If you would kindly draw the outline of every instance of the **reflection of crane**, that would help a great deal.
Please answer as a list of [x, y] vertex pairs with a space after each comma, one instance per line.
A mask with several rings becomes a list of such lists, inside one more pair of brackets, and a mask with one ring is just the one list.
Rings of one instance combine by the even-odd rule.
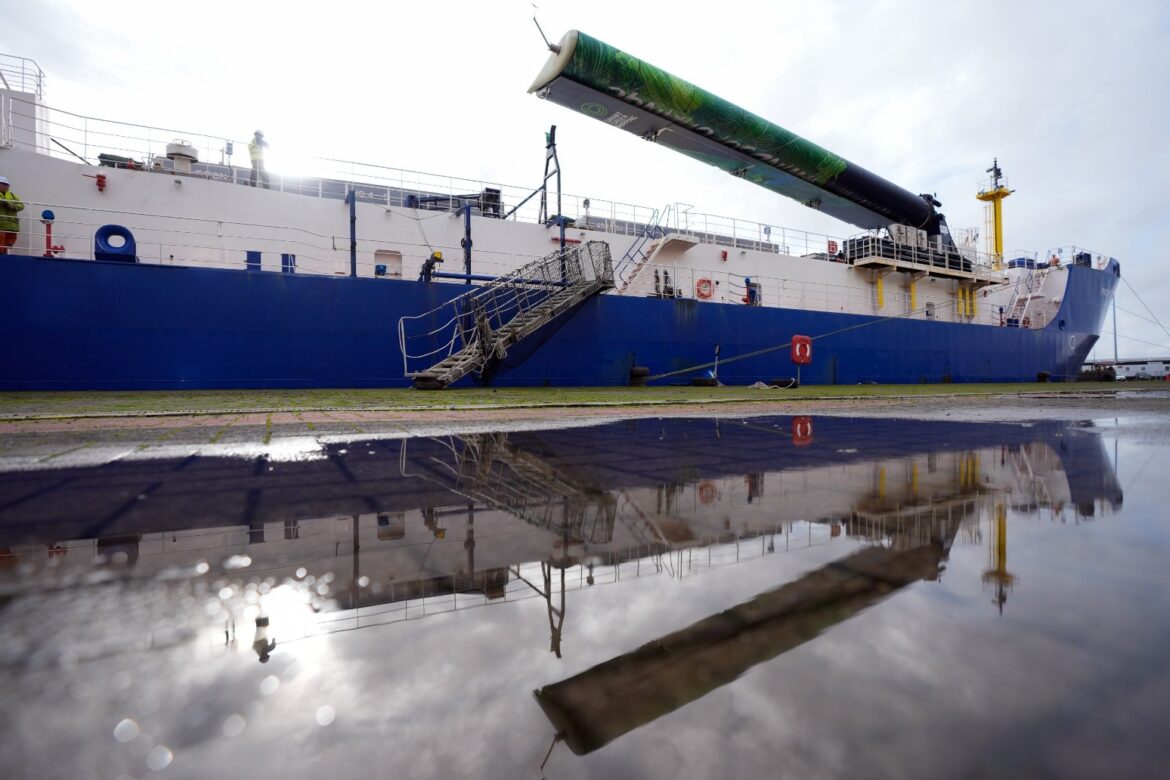
[[982, 579], [985, 584], [995, 583], [995, 597], [992, 602], [997, 604], [1001, 615], [1007, 598], [1007, 591], [1011, 589], [1017, 577], [1007, 571], [1007, 543], [1006, 506], [1002, 503], [997, 503], [995, 508], [996, 518], [991, 544], [988, 550], [988, 569], [983, 572]]

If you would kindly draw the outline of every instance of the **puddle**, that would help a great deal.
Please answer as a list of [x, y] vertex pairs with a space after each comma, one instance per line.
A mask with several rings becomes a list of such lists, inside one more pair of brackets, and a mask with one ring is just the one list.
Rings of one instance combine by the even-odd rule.
[[591, 427], [320, 441], [307, 457], [275, 457], [268, 451], [159, 451], [150, 456], [94, 458], [0, 472], [0, 674], [7, 720], [0, 753], [35, 777], [235, 776], [244, 766], [287, 777], [368, 778], [370, 766], [393, 766], [395, 777], [468, 777], [937, 776], [945, 774], [1088, 777], [1110, 772], [1152, 776], [1170, 757], [1159, 723], [1170, 702], [1168, 528], [1162, 520], [1161, 445], [1132, 440], [1123, 428], [1043, 419], [1025, 424], [782, 416], [627, 420]]

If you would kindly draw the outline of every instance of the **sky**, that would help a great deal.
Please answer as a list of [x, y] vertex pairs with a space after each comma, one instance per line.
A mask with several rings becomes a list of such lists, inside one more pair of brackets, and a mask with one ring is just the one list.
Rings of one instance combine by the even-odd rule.
[[[913, 192], [935, 192], [952, 228], [983, 227], [983, 205], [974, 199], [996, 157], [1015, 193], [1005, 202], [1005, 249], [1038, 251], [1073, 245], [1120, 259], [1123, 279], [1117, 295], [1117, 347], [1121, 357], [1170, 356], [1170, 274], [1163, 273], [1170, 243], [1170, 225], [1163, 203], [1170, 180], [1170, 6], [1162, 0], [1026, 2], [1000, 0], [742, 1], [679, 4], [510, 0], [430, 3], [190, 3], [42, 1], [10, 4], [0, 28], [0, 52], [34, 59], [47, 74], [46, 104], [78, 114], [244, 140], [261, 128], [270, 142], [269, 169], [294, 175], [300, 160], [325, 157], [536, 188], [543, 170], [543, 132], [556, 123], [565, 193], [654, 207], [686, 202], [694, 211], [839, 236], [860, 231], [741, 180], [526, 93], [548, 54], [532, 16], [554, 43], [569, 29], [581, 30], [772, 121]], [[1093, 358], [1113, 357], [1113, 329], [1108, 319]]]

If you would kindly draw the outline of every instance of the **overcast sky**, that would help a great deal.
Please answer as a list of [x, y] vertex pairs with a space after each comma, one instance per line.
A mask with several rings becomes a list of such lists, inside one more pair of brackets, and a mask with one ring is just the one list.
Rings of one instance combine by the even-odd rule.
[[[331, 157], [535, 188], [543, 167], [543, 131], [556, 123], [566, 193], [655, 207], [682, 201], [699, 211], [842, 236], [857, 230], [747, 183], [526, 93], [548, 55], [531, 20], [534, 12], [553, 41], [578, 28], [808, 138], [913, 192], [936, 192], [952, 228], [983, 226], [982, 204], [973, 198], [995, 156], [1016, 193], [1005, 202], [1005, 247], [1038, 251], [1072, 244], [1119, 258], [1124, 276], [1117, 300], [1121, 355], [1170, 355], [1170, 321], [1169, 234], [1165, 202], [1170, 183], [1170, 5], [1161, 0], [1031, 2], [894, 0], [799, 2], [792, 0], [676, 4], [562, 0], [422, 3], [193, 3], [43, 1], [7, 4], [0, 32], [0, 51], [36, 60], [48, 75], [46, 103], [80, 114], [244, 140], [262, 128], [272, 145], [270, 169], [294, 174], [298, 157]], [[1113, 356], [1112, 328], [1108, 320], [1096, 356]]]

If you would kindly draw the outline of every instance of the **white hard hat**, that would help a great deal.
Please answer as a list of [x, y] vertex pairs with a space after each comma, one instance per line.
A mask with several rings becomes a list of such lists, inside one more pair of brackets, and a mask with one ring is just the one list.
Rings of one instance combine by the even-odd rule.
[[11, 183], [5, 178], [6, 177], [0, 176], [0, 177], [0, 184], [4, 184], [7, 185]]

